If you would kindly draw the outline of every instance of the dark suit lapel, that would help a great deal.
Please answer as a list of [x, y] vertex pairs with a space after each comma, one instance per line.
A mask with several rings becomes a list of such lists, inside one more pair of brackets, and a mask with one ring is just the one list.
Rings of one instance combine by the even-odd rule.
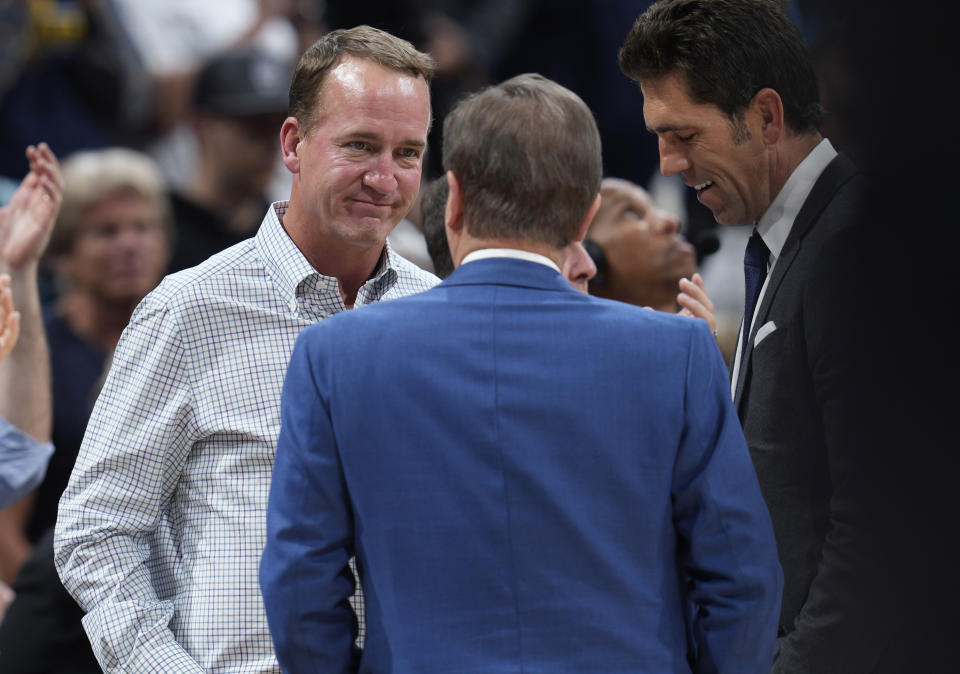
[[744, 354], [744, 358], [739, 370], [734, 399], [735, 408], [739, 410], [743, 390], [752, 359], [753, 344], [758, 330], [766, 323], [768, 314], [782, 282], [796, 258], [802, 244], [803, 239], [815, 224], [821, 214], [840, 188], [857, 174], [856, 166], [844, 155], [840, 154], [828, 164], [815, 183], [811, 191], [797, 215], [768, 283], [761, 303], [757, 309], [756, 317], [749, 335], [749, 347]]

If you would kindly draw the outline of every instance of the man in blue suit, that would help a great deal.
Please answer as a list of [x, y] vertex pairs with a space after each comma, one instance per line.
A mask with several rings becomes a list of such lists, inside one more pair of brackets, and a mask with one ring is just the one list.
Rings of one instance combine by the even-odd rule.
[[[276, 651], [285, 672], [510, 673], [762, 672], [770, 669], [782, 581], [771, 526], [731, 401], [722, 357], [705, 322], [582, 295], [560, 276], [565, 246], [583, 238], [598, 204], [601, 173], [600, 140], [591, 113], [575, 94], [537, 75], [521, 75], [466, 99], [445, 119], [443, 157], [450, 189], [446, 219], [455, 272], [440, 285], [422, 294], [336, 316], [301, 333], [285, 381], [281, 430], [268, 511], [268, 539], [259, 574]], [[366, 642], [362, 654], [353, 648], [356, 627], [347, 599], [355, 586], [347, 561], [355, 553], [366, 598]]]

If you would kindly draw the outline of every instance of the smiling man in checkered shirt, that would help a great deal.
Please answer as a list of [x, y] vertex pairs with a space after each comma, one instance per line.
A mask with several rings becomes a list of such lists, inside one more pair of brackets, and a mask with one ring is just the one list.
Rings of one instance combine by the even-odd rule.
[[280, 421], [281, 386], [296, 337], [305, 326], [346, 309], [425, 290], [439, 281], [392, 252], [385, 237], [409, 209], [417, 193], [430, 116], [429, 84], [434, 62], [405, 42], [368, 26], [328, 34], [303, 54], [291, 84], [290, 113], [279, 132], [284, 163], [294, 177], [289, 201], [271, 205], [256, 236], [218, 254], [198, 266], [168, 277], [137, 309], [118, 346], [114, 364], [92, 416], [71, 480], [61, 501], [55, 541], [57, 565], [64, 584], [87, 612], [83, 623], [100, 664], [108, 672], [279, 672], [262, 605], [256, 570], [265, 541], [265, 513]]

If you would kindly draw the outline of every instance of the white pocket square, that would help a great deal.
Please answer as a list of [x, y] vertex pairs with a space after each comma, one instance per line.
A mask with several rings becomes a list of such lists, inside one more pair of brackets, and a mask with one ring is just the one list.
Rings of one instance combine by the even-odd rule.
[[754, 341], [754, 348], [760, 344], [760, 342], [776, 330], [776, 326], [773, 321], [769, 321], [760, 327], [757, 331]]

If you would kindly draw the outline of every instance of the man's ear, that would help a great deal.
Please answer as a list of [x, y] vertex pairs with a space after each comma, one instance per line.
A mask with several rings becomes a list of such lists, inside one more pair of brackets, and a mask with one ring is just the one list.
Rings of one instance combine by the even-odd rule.
[[445, 224], [447, 228], [459, 233], [461, 232], [464, 226], [463, 219], [463, 195], [462, 188], [455, 174], [451, 171], [446, 171], [446, 178], [448, 183], [449, 191], [445, 209]]
[[772, 145], [779, 141], [785, 130], [785, 118], [783, 104], [779, 95], [773, 88], [763, 88], [755, 94], [750, 104], [750, 109], [756, 112], [759, 118], [762, 137], [767, 145]]
[[593, 201], [578, 229], [575, 237], [575, 241], [583, 241], [590, 226], [601, 204], [601, 196], [599, 192]]
[[463, 215], [463, 197], [462, 188], [455, 174], [451, 171], [447, 171], [446, 176], [449, 189], [444, 218], [445, 224], [445, 232], [449, 250], [454, 268], [458, 267], [462, 256], [459, 252], [461, 243], [465, 234]]
[[298, 174], [300, 170], [299, 155], [299, 148], [300, 144], [304, 139], [303, 134], [303, 130], [297, 118], [291, 116], [286, 118], [283, 123], [281, 128], [280, 135], [283, 163], [290, 172], [294, 174]]

